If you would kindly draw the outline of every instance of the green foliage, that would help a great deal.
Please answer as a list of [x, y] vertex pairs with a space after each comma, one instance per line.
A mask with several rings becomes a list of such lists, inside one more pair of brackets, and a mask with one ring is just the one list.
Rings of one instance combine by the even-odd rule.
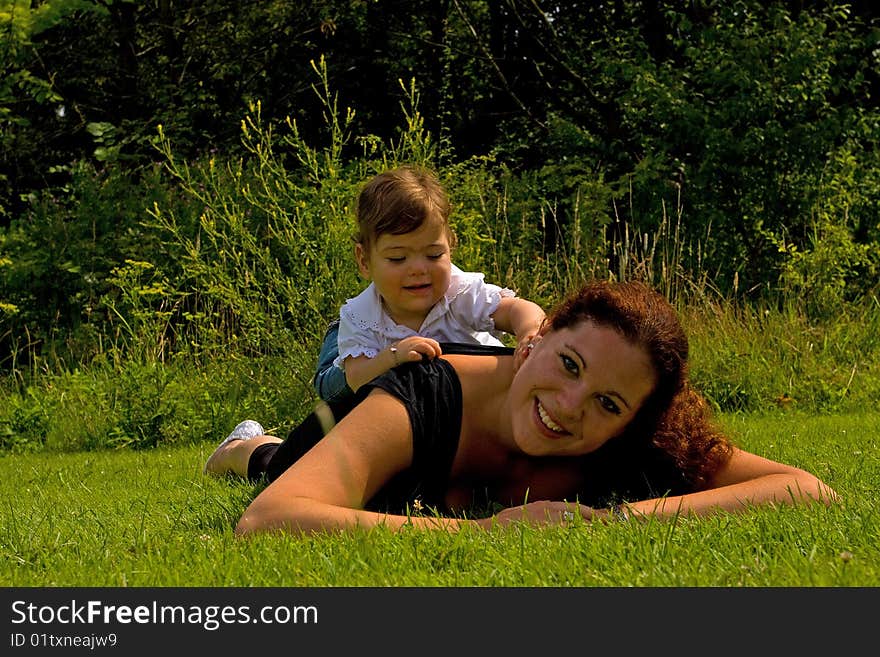
[[[297, 140], [343, 166], [325, 172], [352, 188], [382, 161], [432, 161], [450, 172], [483, 170], [475, 177], [492, 181], [493, 196], [462, 210], [462, 232], [485, 223], [512, 236], [496, 243], [532, 247], [556, 280], [570, 281], [605, 262], [613, 276], [631, 275], [626, 254], [637, 248], [641, 259], [660, 252], [643, 237], [665, 234], [682, 247], [665, 262], [655, 259], [652, 277], [676, 294], [688, 287], [683, 279], [704, 276], [723, 292], [738, 295], [821, 295], [812, 316], [832, 314], [837, 303], [870, 295], [876, 264], [880, 115], [870, 97], [877, 80], [880, 34], [872, 10], [830, 2], [796, 8], [785, 2], [657, 2], [538, 3], [467, 1], [444, 4], [418, 0], [402, 15], [393, 4], [334, 1], [239, 3], [217, 0], [185, 6], [172, 3], [82, 3], [57, 1], [30, 6], [15, 1], [7, 57], [16, 70], [50, 84], [54, 100], [13, 89], [11, 111], [31, 125], [10, 122], [2, 140], [9, 165], [5, 205], [15, 206], [5, 220], [21, 225], [45, 190], [81, 185], [84, 162], [103, 164], [107, 176], [150, 172], [158, 124], [173, 141], [177, 167], [215, 159], [215, 185], [261, 185], [254, 161], [264, 159], [267, 177], [300, 176], [296, 185], [309, 185], [309, 163], [297, 162]], [[161, 200], [159, 207], [193, 240], [201, 208], [181, 208], [174, 198]], [[532, 256], [499, 253], [499, 277], [506, 277]], [[146, 253], [127, 253], [105, 271], [121, 265], [125, 257], [155, 264], [167, 254], [149, 244]], [[260, 104], [251, 144], [237, 127], [242, 114]], [[241, 205], [313, 199], [279, 189], [275, 198], [235, 199]], [[55, 310], [64, 340], [75, 308], [61, 303]], [[475, 266], [495, 236], [473, 233]], [[4, 314], [36, 312], [6, 295], [0, 295]], [[327, 104], [330, 82], [358, 112]], [[273, 132], [273, 151], [259, 154], [247, 150], [265, 139], [260, 130]], [[329, 62], [324, 83], [310, 84], [315, 61]], [[347, 284], [341, 283], [319, 304], [328, 310]], [[464, 205], [481, 193], [458, 187]], [[341, 202], [352, 189], [338, 188], [331, 203]], [[143, 187], [157, 189], [157, 179], [148, 173]], [[824, 262], [843, 263], [828, 275]], [[515, 281], [520, 290], [534, 290], [527, 281]], [[403, 101], [403, 129], [396, 105]], [[566, 259], [551, 261], [558, 249]], [[199, 202], [188, 191], [184, 202]]]
[[258, 102], [242, 123], [242, 139], [247, 156], [219, 167], [214, 159], [193, 167], [177, 162], [163, 130], [160, 134], [160, 147], [167, 158], [168, 169], [183, 190], [204, 206], [196, 222], [190, 224], [157, 205], [151, 211], [153, 226], [163, 237], [170, 257], [157, 265], [166, 280], [175, 280], [174, 294], [183, 299], [177, 318], [189, 326], [187, 337], [193, 347], [259, 353], [286, 348], [287, 341], [313, 337], [332, 315], [341, 297], [354, 289], [356, 272], [351, 255], [349, 205], [355, 194], [352, 182], [346, 178], [340, 150], [346, 145], [345, 125], [332, 124], [330, 144], [321, 152], [304, 144], [294, 120], [287, 122], [288, 133], [276, 142], [272, 127], [263, 124]]
[[107, 295], [114, 293], [113, 270], [124, 265], [126, 259], [136, 260], [143, 254], [159, 251], [150, 236], [140, 228], [147, 208], [161, 198], [173, 203], [175, 196], [159, 180], [155, 170], [146, 170], [136, 177], [117, 170], [98, 170], [83, 161], [69, 169], [69, 183], [34, 194], [29, 201], [29, 211], [0, 232], [0, 298], [4, 312], [4, 330], [0, 337], [0, 363], [12, 370], [38, 370], [44, 367], [72, 366], [89, 360], [112, 346], [117, 339], [119, 326], [130, 320], [108, 312]]
[[643, 118], [632, 126], [646, 148], [665, 165], [678, 169], [690, 202], [688, 223], [713, 227], [712, 258], [728, 287], [735, 278], [747, 289], [773, 283], [772, 275], [786, 266], [785, 255], [776, 246], [783, 238], [804, 249], [817, 215], [839, 215], [845, 209], [827, 193], [829, 178], [834, 178], [835, 196], [846, 196], [859, 213], [876, 206], [877, 196], [866, 197], [854, 179], [834, 174], [837, 154], [843, 151], [856, 170], [877, 172], [877, 156], [870, 153], [880, 136], [878, 114], [868, 99], [871, 57], [863, 58], [872, 48], [860, 24], [845, 7], [825, 6], [813, 12], [793, 13], [778, 4], [767, 6], [752, 2], [722, 3], [714, 21], [693, 25], [683, 13], [670, 17], [674, 25], [672, 44], [680, 56], [657, 64], [656, 77], [639, 70], [628, 102], [643, 108]]
[[158, 446], [214, 443], [245, 417], [256, 417], [265, 427], [283, 436], [299, 418], [305, 415], [314, 399], [310, 384], [318, 344], [305, 344], [281, 358], [218, 360], [196, 366], [183, 358], [169, 363], [127, 361], [123, 363], [94, 363], [88, 369], [44, 375], [27, 387], [12, 386], [7, 381], [0, 390], [0, 452], [62, 451], [122, 448], [144, 449]]
[[[36, 134], [32, 129], [35, 116], [48, 105], [60, 103], [63, 99], [55, 83], [54, 74], [45, 70], [34, 42], [43, 34], [61, 24], [73, 13], [101, 12], [102, 7], [86, 0], [45, 0], [39, 4], [18, 0], [4, 0], [0, 5], [0, 68], [3, 72], [0, 82], [0, 161], [11, 164], [18, 161], [22, 155], [19, 151], [32, 152], [33, 146], [20, 136]], [[5, 165], [0, 171], [0, 220], [7, 218], [10, 212], [9, 204], [14, 193], [8, 170]]]
[[33, 388], [26, 388], [21, 395], [4, 389], [2, 393], [4, 411], [0, 420], [0, 449], [13, 452], [38, 451], [45, 446], [51, 414], [51, 409], [46, 409], [46, 397]]
[[[404, 124], [397, 139], [386, 144], [372, 136], [355, 136], [352, 132], [353, 110], [340, 110], [337, 95], [330, 89], [325, 61], [314, 63], [315, 92], [322, 102], [326, 141], [317, 147], [307, 142], [294, 118], [287, 117], [281, 126], [262, 120], [261, 103], [254, 103], [241, 123], [242, 158], [220, 163], [213, 157], [193, 165], [178, 160], [165, 129], [160, 126], [158, 146], [165, 158], [167, 170], [176, 183], [200, 208], [199, 215], [180, 216], [157, 204], [151, 211], [150, 226], [166, 253], [155, 261], [154, 295], [152, 325], [171, 324], [177, 341], [173, 348], [189, 347], [197, 354], [241, 353], [246, 355], [283, 353], [296, 343], [320, 339], [328, 321], [337, 315], [340, 304], [363, 287], [353, 259], [353, 205], [360, 185], [369, 175], [400, 162], [430, 163], [437, 150], [419, 115], [416, 89], [409, 87], [409, 103], [403, 106]], [[121, 299], [147, 301], [141, 281], [118, 276]]]
[[704, 299], [700, 304], [684, 310], [685, 324], [690, 336], [692, 357], [692, 381], [720, 411], [766, 412], [778, 410], [785, 412], [795, 408], [814, 413], [836, 412], [870, 406], [880, 393], [880, 379], [877, 375], [880, 320], [880, 306], [876, 303], [849, 307], [845, 314], [821, 323], [811, 322], [793, 306], [784, 310], [737, 305], [728, 301]]
[[792, 294], [792, 298], [799, 300], [800, 310], [812, 318], [827, 319], [839, 316], [852, 303], [876, 301], [880, 285], [880, 223], [867, 210], [876, 206], [880, 195], [880, 184], [875, 177], [867, 180], [861, 178], [862, 169], [851, 147], [838, 152], [829, 160], [820, 189], [820, 197], [816, 203], [808, 241], [799, 249], [797, 244], [783, 242], [779, 248], [787, 257], [783, 264], [780, 281]]
[[[849, 196], [848, 240], [859, 245], [875, 243], [880, 116], [870, 94], [877, 81], [879, 30], [849, 6], [823, 2], [795, 10], [786, 3], [747, 2], [674, 3], [620, 3], [526, 8], [517, 4], [516, 18], [525, 28], [503, 45], [508, 49], [529, 49], [537, 76], [517, 69], [518, 97], [529, 107], [531, 122], [509, 121], [497, 147], [505, 160], [548, 172], [536, 190], [538, 198], [560, 199], [560, 224], [570, 222], [570, 203], [580, 182], [572, 170], [595, 171], [610, 185], [614, 213], [606, 206], [603, 214], [618, 217], [633, 232], [655, 233], [664, 220], [664, 207], [683, 206], [681, 228], [684, 243], [703, 239], [700, 259], [723, 292], [773, 295], [789, 257], [777, 247], [782, 241], [807, 249], [817, 213], [839, 214], [827, 187], [844, 157], [852, 158], [851, 175], [837, 172], [835, 196]], [[608, 243], [614, 247], [624, 236], [614, 222], [608, 224]], [[850, 297], [866, 292], [857, 277], [847, 275]], [[508, 55], [498, 55], [499, 67]]]
[[[197, 222], [154, 207], [152, 227], [167, 254], [154, 263], [159, 283], [153, 313], [154, 333], [164, 335], [169, 321], [178, 340], [172, 348], [192, 347], [197, 353], [283, 353], [293, 336], [316, 339], [344, 300], [363, 288], [352, 259], [353, 205], [359, 185], [371, 174], [403, 162], [432, 166], [441, 158], [449, 162], [439, 173], [455, 206], [451, 221], [460, 239], [454, 260], [462, 267], [485, 272], [488, 279], [514, 288], [518, 293], [550, 305], [565, 290], [590, 277], [638, 277], [660, 284], [674, 297], [683, 271], [683, 250], [666, 250], [677, 237], [664, 222], [656, 236], [635, 234], [610, 245], [607, 239], [607, 226], [620, 221], [608, 213], [616, 192], [597, 174], [572, 163], [565, 172], [565, 183], [557, 179], [559, 167], [517, 174], [487, 157], [454, 162], [442, 157], [430, 132], [426, 130], [418, 108], [419, 93], [414, 83], [406, 87], [408, 102], [402, 105], [403, 122], [397, 138], [385, 143], [374, 135], [355, 135], [352, 130], [353, 111], [340, 109], [337, 96], [330, 88], [324, 60], [315, 65], [317, 96], [321, 98], [327, 141], [320, 147], [307, 143], [294, 119], [286, 118], [278, 134], [275, 125], [263, 121], [258, 102], [241, 123], [244, 156], [221, 165], [213, 157], [195, 166], [179, 161], [162, 127], [159, 144], [171, 175], [202, 210]], [[144, 293], [130, 288], [137, 282], [117, 278], [123, 299]], [[548, 200], [535, 196], [537, 187], [551, 194]], [[572, 196], [566, 196], [565, 184], [576, 183]], [[609, 253], [615, 258], [615, 269], [609, 273]]]
[[[159, 360], [154, 352], [117, 360], [113, 351], [80, 370], [54, 372], [44, 371], [25, 386], [8, 378], [0, 387], [0, 452], [98, 450], [113, 447], [145, 448], [175, 444], [213, 444], [243, 418], [254, 418], [281, 437], [308, 411], [315, 398], [310, 383], [319, 346], [316, 338], [303, 340], [272, 357], [237, 357], [232, 351], [196, 360], [189, 351]], [[721, 413], [763, 413], [782, 418], [793, 411], [808, 415], [871, 409], [880, 395], [880, 306], [852, 309], [850, 315], [822, 325], [812, 325], [794, 310], [786, 313], [735, 306], [724, 299], [707, 299], [683, 309], [684, 322], [691, 337], [693, 383]], [[543, 281], [535, 281], [534, 290], [542, 290]]]

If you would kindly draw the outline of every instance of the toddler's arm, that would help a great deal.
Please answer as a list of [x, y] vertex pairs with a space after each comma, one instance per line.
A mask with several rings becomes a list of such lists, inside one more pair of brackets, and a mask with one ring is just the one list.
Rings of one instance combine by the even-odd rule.
[[542, 308], [533, 302], [517, 297], [503, 297], [492, 316], [496, 329], [515, 335], [519, 343], [527, 342], [537, 335], [545, 319], [545, 314]]
[[492, 316], [496, 328], [516, 336], [517, 342], [515, 353], [515, 363], [518, 368], [524, 360], [530, 345], [539, 338], [539, 332], [545, 318], [545, 314], [542, 308], [533, 302], [517, 297], [503, 297], [499, 303], [498, 307]]
[[433, 358], [441, 355], [442, 351], [438, 341], [422, 336], [409, 336], [384, 349], [372, 358], [363, 355], [355, 357], [351, 356], [345, 359], [343, 365], [346, 380], [350, 388], [355, 391], [363, 385], [392, 368], [407, 362], [417, 361], [424, 357]]

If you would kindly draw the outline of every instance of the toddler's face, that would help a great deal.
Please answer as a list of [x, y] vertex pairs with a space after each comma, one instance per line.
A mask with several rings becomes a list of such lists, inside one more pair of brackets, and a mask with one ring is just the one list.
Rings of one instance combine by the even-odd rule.
[[441, 222], [428, 220], [417, 230], [399, 235], [383, 234], [378, 237], [369, 252], [359, 243], [355, 249], [360, 272], [374, 283], [385, 304], [385, 309], [396, 323], [408, 326], [417, 332], [433, 306], [442, 298], [449, 286], [451, 275], [451, 251], [447, 231]]

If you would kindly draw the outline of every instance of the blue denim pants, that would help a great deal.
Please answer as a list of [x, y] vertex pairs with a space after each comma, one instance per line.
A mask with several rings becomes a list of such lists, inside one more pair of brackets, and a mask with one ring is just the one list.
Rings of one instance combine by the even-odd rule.
[[339, 402], [347, 399], [354, 394], [346, 381], [344, 371], [333, 363], [338, 355], [338, 340], [339, 320], [335, 319], [327, 328], [319, 355], [315, 374], [313, 378], [313, 385], [319, 397], [323, 400], [329, 402]]

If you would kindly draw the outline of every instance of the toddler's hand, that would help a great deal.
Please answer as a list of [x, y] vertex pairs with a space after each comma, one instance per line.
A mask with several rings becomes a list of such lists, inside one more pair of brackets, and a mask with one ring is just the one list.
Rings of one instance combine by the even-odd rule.
[[436, 340], [427, 337], [419, 336], [410, 336], [399, 341], [393, 346], [396, 350], [395, 367], [408, 362], [415, 362], [425, 358], [431, 360], [442, 354], [442, 350], [439, 344]]
[[514, 371], [518, 370], [534, 347], [541, 339], [541, 335], [537, 334], [528, 334], [519, 339], [514, 354]]

